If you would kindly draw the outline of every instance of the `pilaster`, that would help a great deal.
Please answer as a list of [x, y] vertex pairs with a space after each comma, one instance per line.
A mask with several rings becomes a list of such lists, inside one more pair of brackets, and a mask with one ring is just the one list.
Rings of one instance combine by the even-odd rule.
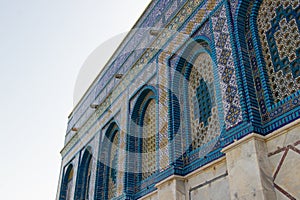
[[185, 193], [186, 195], [185, 189], [185, 185], [184, 181], [185, 179], [183, 177], [174, 175], [156, 184], [156, 186], [158, 190], [158, 199], [175, 200], [185, 200]]
[[272, 178], [272, 173], [269, 160], [267, 156], [267, 150], [265, 142], [264, 137], [254, 133], [247, 136], [240, 140], [235, 142], [222, 150], [226, 155], [226, 159], [229, 177], [230, 195], [232, 200], [265, 200], [276, 199], [276, 195], [274, 190]]

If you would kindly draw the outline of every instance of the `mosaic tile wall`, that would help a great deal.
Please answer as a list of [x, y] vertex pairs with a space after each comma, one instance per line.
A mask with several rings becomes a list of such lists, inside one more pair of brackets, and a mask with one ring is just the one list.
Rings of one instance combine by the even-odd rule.
[[92, 169], [91, 174], [90, 187], [89, 198], [90, 198], [94, 197], [95, 193], [95, 189], [96, 177], [98, 158], [99, 153], [100, 137], [97, 137], [97, 136], [87, 145], [93, 149], [91, 153], [92, 153]]
[[109, 164], [110, 168], [108, 174], [107, 173], [108, 179], [108, 198], [111, 199], [117, 196], [117, 186], [119, 182], [117, 180], [119, 179], [118, 174], [118, 165], [119, 159], [118, 161], [119, 152], [118, 152], [120, 136], [119, 138], [119, 132], [116, 132], [111, 145], [110, 156], [110, 160]]
[[[81, 126], [85, 123], [83, 122], [92, 115], [92, 110], [87, 109], [90, 104], [96, 102], [101, 103], [105, 98], [111, 91], [106, 88], [106, 84], [110, 83], [111, 87], [115, 86], [119, 82], [110, 78], [116, 73], [123, 73], [127, 72], [132, 65], [137, 61], [142, 54], [145, 48], [147, 48], [155, 38], [151, 38], [148, 33], [150, 27], [162, 28], [164, 24], [168, 23], [186, 1], [182, 0], [171, 1], [169, 0], [163, 0], [159, 1], [153, 1], [149, 6], [144, 14], [135, 25], [138, 29], [134, 31], [129, 33], [128, 39], [123, 42], [118, 49], [116, 54], [109, 62], [102, 72], [98, 79], [95, 83], [89, 90], [87, 94], [77, 106], [76, 106], [70, 119], [69, 119], [67, 131], [70, 134], [72, 134], [71, 129], [74, 125]], [[136, 49], [142, 49], [142, 51], [133, 51]], [[166, 11], [167, 15], [163, 15]]]
[[[95, 84], [74, 111], [69, 121], [65, 147], [62, 151], [63, 167], [76, 156], [75, 163], [79, 153], [92, 139], [95, 147], [95, 159], [108, 159], [102, 149], [103, 143], [102, 137], [107, 129], [103, 126], [113, 119], [119, 126], [118, 138], [119, 144], [112, 149], [112, 154], [119, 156], [110, 160], [111, 164], [117, 167], [118, 171], [111, 170], [98, 173], [101, 164], [94, 162], [92, 173], [92, 191], [91, 196], [100, 199], [105, 197], [101, 194], [107, 185], [110, 190], [105, 192], [109, 198], [124, 199], [136, 199], [154, 190], [155, 183], [175, 173], [183, 176], [224, 155], [219, 151], [227, 145], [253, 131], [265, 134], [299, 117], [300, 94], [299, 47], [299, 1], [264, 0], [260, 3], [252, 0], [232, 0], [228, 1], [216, 0], [164, 1], [153, 1], [136, 26], [141, 27], [166, 27], [156, 36], [149, 35], [144, 29], [131, 34], [118, 50], [119, 55], [111, 60]], [[142, 174], [140, 180], [138, 175], [132, 177], [127, 174], [128, 166], [127, 150], [129, 126], [133, 110], [137, 102], [139, 92], [145, 85], [153, 87], [157, 92], [157, 104], [152, 99], [144, 119], [149, 121], [149, 129], [143, 129], [145, 135], [159, 132], [156, 136], [143, 140], [142, 152], [158, 152], [155, 156], [149, 157], [145, 154], [143, 158], [146, 162], [138, 163], [133, 167], [160, 171], [152, 177], [153, 173]], [[206, 41], [211, 53], [201, 53], [193, 63], [188, 89], [183, 84], [175, 85], [180, 92], [177, 97], [180, 125], [174, 120], [175, 98], [172, 97], [173, 83], [177, 81], [174, 77], [182, 56], [192, 41]], [[212, 144], [204, 159], [198, 154], [185, 154], [191, 143], [192, 151]], [[122, 80], [114, 80], [113, 75], [118, 72], [123, 73]], [[99, 102], [99, 106], [95, 111], [89, 107], [91, 102]], [[180, 127], [179, 136], [174, 141], [176, 126]], [[69, 130], [74, 126], [80, 127], [76, 133]], [[142, 179], [142, 184], [135, 184]], [[133, 195], [131, 188], [137, 193]], [[186, 101], [186, 105], [179, 103]], [[147, 46], [151, 48], [140, 49]], [[241, 21], [240, 16], [244, 16]]]
[[[299, 69], [299, 19], [299, 1], [264, 1], [260, 4], [250, 1], [246, 12], [244, 30], [245, 39], [251, 67], [251, 74], [255, 89], [256, 96], [254, 97], [257, 102], [261, 119], [257, 117], [253, 119], [265, 124], [284, 116], [290, 110], [296, 109], [299, 105], [299, 78], [297, 74]], [[271, 126], [266, 126], [266, 132], [283, 125], [290, 118], [297, 117], [295, 112], [292, 117], [286, 117], [275, 124]], [[250, 14], [254, 12], [258, 12], [257, 17]]]
[[[188, 124], [186, 120], [187, 118], [187, 112], [182, 112], [187, 109], [187, 108], [184, 103], [184, 92], [182, 91], [185, 91], [184, 84], [185, 77], [180, 77], [180, 81], [178, 87], [178, 92], [176, 91], [178, 102], [178, 103], [180, 106], [179, 120], [175, 120], [179, 122], [178, 126], [180, 126], [179, 133], [178, 133], [180, 136], [182, 149], [179, 155], [181, 156], [182, 155], [187, 151], [189, 143], [188, 138], [186, 134], [188, 128]], [[174, 112], [176, 112], [176, 109], [174, 109]], [[176, 150], [176, 145], [175, 148]]]
[[166, 65], [162, 62], [161, 61], [162, 56], [160, 56], [157, 65], [158, 69], [158, 81], [157, 79], [158, 85], [158, 108], [159, 118], [158, 122], [159, 136], [159, 167], [160, 171], [164, 170], [168, 167], [170, 163], [169, 148], [169, 144], [168, 129], [170, 128], [168, 122], [169, 117], [168, 112], [168, 106], [169, 102], [168, 95], [168, 69]]
[[229, 128], [233, 126], [242, 121], [242, 113], [240, 104], [240, 100], [236, 77], [236, 72], [233, 57], [233, 52], [229, 30], [228, 23], [226, 15], [226, 9], [223, 5], [211, 18], [212, 22], [216, 55], [217, 57], [219, 76], [221, 80], [220, 84], [223, 98], [222, 102], [225, 115], [226, 128]]
[[[118, 180], [123, 178], [119, 167], [124, 165], [124, 158], [122, 162], [120, 155], [120, 152], [122, 152], [122, 149], [120, 149], [121, 143], [121, 137], [122, 132], [118, 126], [115, 121], [109, 121], [108, 123], [102, 130], [103, 135], [101, 137], [102, 145], [100, 147], [99, 155], [97, 160], [98, 162], [96, 177], [97, 177], [96, 181], [95, 190], [95, 198], [107, 198], [112, 199], [110, 198], [116, 197], [120, 195], [119, 191], [121, 187], [123, 190], [123, 183]], [[115, 119], [118, 119], [119, 115], [115, 115]]]
[[266, 69], [268, 73], [269, 81], [274, 101], [276, 103], [293, 94], [300, 89], [300, 35], [299, 31], [300, 21], [299, 16], [300, 8], [300, 4], [298, 0], [287, 1], [275, 0], [264, 0], [260, 6], [257, 18], [257, 26], [264, 59], [266, 65]]
[[156, 172], [156, 129], [157, 131], [156, 125], [157, 121], [156, 114], [156, 105], [155, 100], [150, 100], [145, 112], [143, 121], [142, 146], [142, 180], [144, 180]]
[[[120, 138], [119, 147], [118, 145], [119, 151], [118, 174], [118, 180], [124, 180], [125, 176], [124, 176], [126, 171], [125, 166], [126, 166], [125, 161], [126, 163], [126, 132], [125, 132], [127, 125], [127, 110], [128, 104], [124, 101], [120, 101], [119, 104], [124, 110], [120, 114], [116, 120], [120, 123]], [[117, 186], [117, 196], [119, 196], [123, 194], [124, 188], [124, 181], [119, 181], [118, 185]]]
[[[60, 188], [58, 191], [58, 199], [63, 200], [67, 200], [67, 198], [72, 199], [74, 198], [76, 186], [77, 177], [76, 175], [78, 170], [77, 165], [78, 165], [79, 155], [77, 155], [73, 160], [66, 162], [68, 163], [63, 163], [62, 173], [61, 180], [60, 179], [61, 185], [58, 187]], [[70, 169], [72, 169], [73, 177], [72, 175], [72, 180], [67, 184], [66, 180], [69, 180], [70, 176]], [[69, 185], [68, 186], [68, 187], [65, 186]]]
[[217, 107], [216, 106], [214, 82], [213, 70], [212, 68], [213, 64], [210, 55], [206, 53], [201, 53], [196, 60], [192, 68], [191, 73], [189, 79], [189, 95], [190, 117], [192, 141], [192, 147], [194, 150], [198, 148], [220, 135], [220, 126]]

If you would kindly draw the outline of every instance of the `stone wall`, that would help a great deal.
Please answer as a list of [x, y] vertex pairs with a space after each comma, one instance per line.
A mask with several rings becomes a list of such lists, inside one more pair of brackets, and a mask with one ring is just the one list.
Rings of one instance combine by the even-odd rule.
[[278, 199], [300, 199], [300, 142], [300, 126], [299, 120], [294, 123], [280, 129], [267, 137], [266, 142], [268, 156], [270, 163], [271, 172], [276, 194]]
[[253, 133], [223, 149], [225, 156], [185, 176], [173, 176], [155, 185], [157, 190], [140, 199], [145, 200], [167, 199], [186, 200], [208, 199], [215, 200], [251, 200], [255, 199], [260, 200], [277, 200], [300, 199], [300, 194], [300, 119], [293, 123], [285, 126], [278, 130], [266, 136], [263, 136]]

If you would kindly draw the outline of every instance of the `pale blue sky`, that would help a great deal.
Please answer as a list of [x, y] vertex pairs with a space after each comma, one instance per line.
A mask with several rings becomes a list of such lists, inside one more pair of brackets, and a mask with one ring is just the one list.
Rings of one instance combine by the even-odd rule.
[[28, 200], [55, 199], [61, 159], [59, 152], [63, 146], [68, 114], [71, 112], [73, 104], [73, 93], [76, 77], [82, 65], [91, 52], [110, 37], [129, 30], [149, 3], [151, 0], [106, 0], [0, 0], [0, 89], [1, 93], [0, 104], [0, 132], [1, 136], [0, 143], [1, 160], [0, 165], [0, 191], [1, 199], [10, 200]]

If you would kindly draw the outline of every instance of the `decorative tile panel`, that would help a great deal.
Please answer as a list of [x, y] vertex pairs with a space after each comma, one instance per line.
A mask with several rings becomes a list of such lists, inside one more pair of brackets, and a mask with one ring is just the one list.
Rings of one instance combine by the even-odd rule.
[[159, 56], [159, 62], [157, 63], [158, 67], [158, 103], [159, 101], [158, 108], [159, 118], [158, 122], [159, 134], [159, 167], [160, 171], [164, 170], [168, 167], [170, 162], [169, 153], [168, 129], [169, 128], [168, 121], [169, 117], [168, 112], [168, 106], [169, 102], [168, 93], [168, 83], [169, 85], [168, 76], [168, 69], [167, 65], [163, 62], [165, 59], [164, 52]]
[[109, 152], [110, 153], [109, 170], [108, 175], [107, 173], [108, 179], [108, 199], [113, 199], [111, 198], [117, 197], [117, 187], [121, 182], [117, 180], [119, 180], [118, 173], [119, 175], [118, 167], [118, 163], [119, 163], [118, 159], [119, 151], [118, 153], [119, 145], [119, 138], [120, 140], [119, 132], [116, 132], [112, 142], [111, 144], [111, 148]]
[[212, 60], [209, 54], [205, 53], [201, 53], [196, 60], [192, 68], [191, 73], [189, 79], [189, 99], [191, 128], [192, 140], [192, 148], [196, 149], [217, 137], [220, 133], [220, 126], [217, 107], [215, 97], [216, 96], [214, 83], [213, 66]]
[[270, 0], [266, 0], [261, 3], [257, 18], [257, 25], [260, 41], [262, 45], [264, 61], [265, 61], [273, 96], [275, 103], [276, 103], [293, 94], [300, 89], [300, 34], [299, 30], [300, 22], [299, 16], [300, 8], [300, 3], [296, 0], [292, 1]]
[[[211, 18], [215, 44], [217, 59], [217, 63], [219, 72], [219, 76], [221, 80], [220, 84], [223, 98], [223, 107], [225, 115], [225, 123], [227, 129], [233, 126], [242, 121], [242, 115], [240, 103], [240, 97], [239, 97], [235, 71], [232, 52], [232, 49], [230, 41], [230, 36], [228, 28], [228, 23], [226, 15], [226, 9], [223, 5]], [[229, 91], [235, 91], [234, 93], [230, 93]]]
[[156, 172], [156, 129], [156, 122], [156, 105], [155, 100], [152, 99], [147, 106], [143, 121], [142, 146], [142, 176], [142, 180], [144, 180]]
[[[296, 29], [295, 24], [299, 18], [299, 14], [295, 14], [300, 7], [298, 1], [288, 1], [284, 2], [278, 1], [269, 1], [267, 0], [258, 5], [251, 1], [246, 14], [245, 29], [246, 44], [249, 56], [256, 93], [257, 100], [261, 116], [262, 123], [265, 124], [276, 118], [281, 116], [291, 110], [296, 108], [300, 105], [298, 93], [300, 88], [298, 83], [300, 79], [297, 74], [299, 56], [298, 52], [299, 46], [295, 44], [299, 42], [299, 28]], [[257, 18], [250, 14], [253, 12], [258, 12]], [[273, 126], [268, 126], [267, 131], [271, 130]], [[255, 33], [259, 36], [257, 41]], [[264, 62], [259, 62], [261, 57]], [[252, 26], [251, 23], [255, 23], [256, 26]], [[253, 31], [258, 29], [258, 33]], [[260, 52], [263, 54], [258, 54]]]

